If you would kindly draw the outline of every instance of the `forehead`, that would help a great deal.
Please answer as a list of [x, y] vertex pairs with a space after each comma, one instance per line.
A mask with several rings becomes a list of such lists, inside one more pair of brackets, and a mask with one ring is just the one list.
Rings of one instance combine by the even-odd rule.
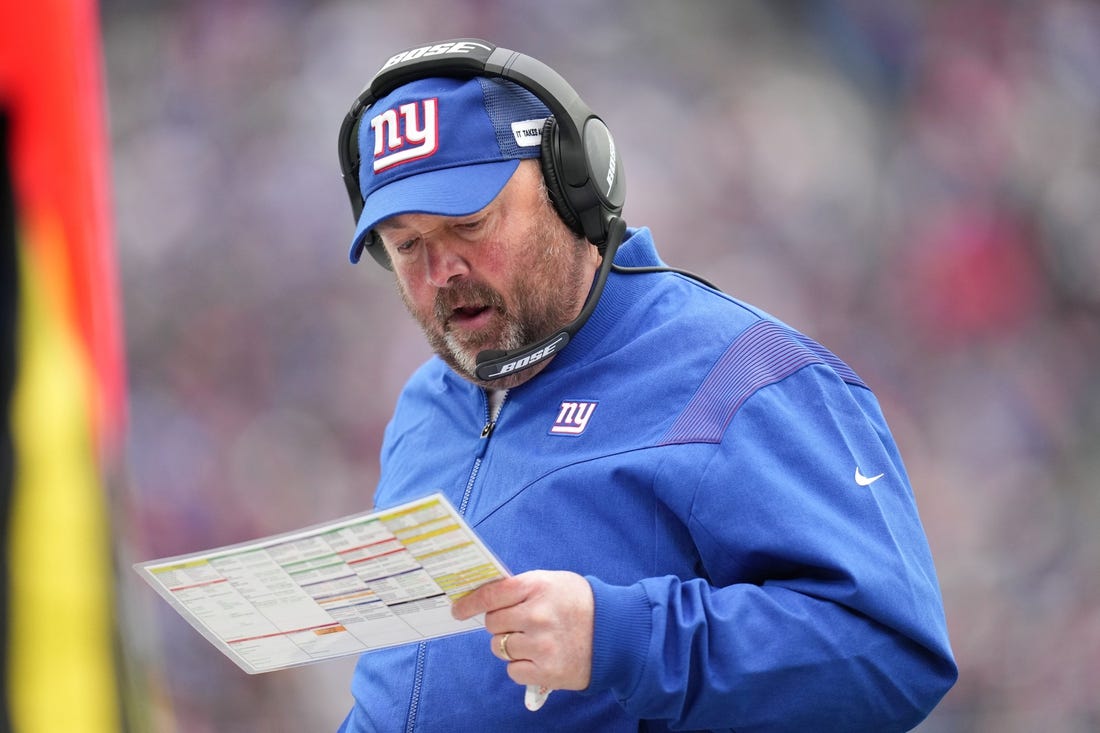
[[397, 215], [381, 221], [377, 224], [376, 229], [379, 234], [385, 235], [392, 232], [407, 230], [415, 230], [423, 232], [427, 232], [442, 226], [451, 221], [460, 220], [467, 217], [451, 217], [431, 214], [409, 213]]

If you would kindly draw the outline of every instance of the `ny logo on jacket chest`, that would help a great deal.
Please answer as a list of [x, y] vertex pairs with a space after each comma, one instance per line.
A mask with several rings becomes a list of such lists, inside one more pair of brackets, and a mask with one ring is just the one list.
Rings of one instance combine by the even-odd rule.
[[561, 403], [557, 418], [549, 430], [549, 434], [577, 436], [584, 432], [598, 403], [594, 401], [567, 400]]

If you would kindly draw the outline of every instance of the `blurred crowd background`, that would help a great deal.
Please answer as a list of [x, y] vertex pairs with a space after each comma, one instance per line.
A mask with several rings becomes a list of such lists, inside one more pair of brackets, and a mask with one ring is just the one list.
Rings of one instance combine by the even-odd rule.
[[1100, 731], [1100, 245], [1100, 5], [1084, 0], [602, 0], [423, 0], [419, 2], [352, 0], [104, 0], [101, 5], [111, 133], [114, 204], [125, 319], [131, 414], [124, 479], [114, 500], [127, 650], [145, 688], [141, 704], [152, 731], [333, 731], [350, 705], [351, 658], [251, 678], [237, 669], [126, 569], [130, 563], [252, 539], [370, 508], [381, 435], [404, 377], [429, 353], [383, 270], [368, 262], [349, 266], [346, 249], [354, 226], [336, 161], [336, 132], [352, 100], [384, 59], [404, 46], [459, 36], [478, 36], [542, 59], [567, 78], [613, 130], [627, 169], [627, 222], [650, 227], [667, 262], [699, 273], [817, 338], [853, 366], [877, 392], [902, 448], [937, 564], [961, 678], [920, 731]]

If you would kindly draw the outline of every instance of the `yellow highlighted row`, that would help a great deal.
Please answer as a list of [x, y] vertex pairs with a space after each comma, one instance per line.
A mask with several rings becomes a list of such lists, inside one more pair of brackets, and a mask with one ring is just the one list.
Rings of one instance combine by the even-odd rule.
[[379, 516], [379, 519], [384, 522], [390, 521], [397, 518], [406, 516], [424, 511], [425, 509], [438, 507], [441, 502], [437, 499], [425, 503], [417, 504], [408, 508]]
[[157, 574], [191, 568], [209, 564], [207, 559], [197, 559], [173, 565], [150, 568], [150, 572]]
[[[401, 542], [406, 545], [409, 545], [435, 538], [442, 535], [460, 530], [458, 524], [452, 523], [439, 528], [428, 531], [418, 535], [414, 535], [401, 538]], [[426, 556], [438, 553], [434, 552]]]
[[436, 582], [445, 592], [450, 590], [480, 583], [501, 577], [499, 572], [492, 564], [487, 563], [436, 578]]

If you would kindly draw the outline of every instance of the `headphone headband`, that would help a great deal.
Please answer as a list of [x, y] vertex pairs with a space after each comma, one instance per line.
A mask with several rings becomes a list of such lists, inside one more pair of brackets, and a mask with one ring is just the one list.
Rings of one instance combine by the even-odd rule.
[[[563, 216], [569, 222], [572, 215], [584, 236], [597, 245], [606, 241], [610, 221], [621, 213], [625, 197], [625, 184], [620, 156], [616, 155], [614, 142], [606, 126], [583, 101], [577, 93], [556, 71], [536, 59], [477, 38], [461, 38], [406, 49], [390, 57], [356, 99], [344, 120], [339, 133], [339, 153], [342, 171], [354, 217], [358, 221], [364, 205], [359, 179], [361, 157], [358, 145], [358, 129], [366, 111], [371, 105], [397, 88], [418, 79], [433, 77], [494, 77], [510, 81], [530, 91], [551, 111], [555, 123], [543, 132], [554, 138], [544, 142], [543, 169], [551, 195]], [[546, 160], [546, 151], [550, 151], [551, 160]], [[571, 211], [561, 212], [563, 206]]]

